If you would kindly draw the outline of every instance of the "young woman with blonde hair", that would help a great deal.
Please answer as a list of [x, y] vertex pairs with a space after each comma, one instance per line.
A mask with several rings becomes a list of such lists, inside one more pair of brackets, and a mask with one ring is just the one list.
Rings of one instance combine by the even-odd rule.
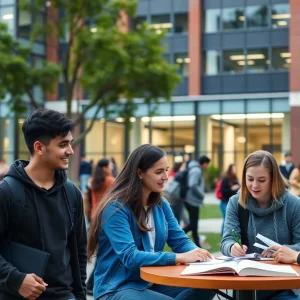
[[[271, 239], [280, 244], [283, 244], [296, 251], [300, 251], [300, 199], [293, 195], [287, 190], [288, 184], [284, 177], [281, 174], [276, 161], [272, 154], [266, 151], [261, 150], [252, 153], [245, 160], [242, 176], [242, 182], [240, 192], [236, 195], [232, 196], [228, 204], [223, 237], [221, 244], [221, 250], [224, 255], [236, 257], [255, 252], [262, 253], [263, 256], [272, 257], [272, 252], [260, 250], [252, 245], [256, 242], [261, 242], [255, 238], [258, 233]], [[258, 291], [258, 299], [300, 299], [298, 290], [288, 291]], [[236, 242], [232, 232], [234, 228], [242, 242], [242, 247]]]

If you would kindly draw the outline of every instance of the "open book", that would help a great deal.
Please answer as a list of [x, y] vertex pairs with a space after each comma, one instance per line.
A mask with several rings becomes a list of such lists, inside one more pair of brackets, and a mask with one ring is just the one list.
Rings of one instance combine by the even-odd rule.
[[248, 260], [240, 260], [236, 261], [227, 261], [218, 263], [208, 264], [192, 264], [186, 267], [180, 275], [199, 275], [232, 274], [236, 274], [240, 276], [299, 276], [297, 272], [290, 266], [276, 265], [266, 264], [254, 261]]

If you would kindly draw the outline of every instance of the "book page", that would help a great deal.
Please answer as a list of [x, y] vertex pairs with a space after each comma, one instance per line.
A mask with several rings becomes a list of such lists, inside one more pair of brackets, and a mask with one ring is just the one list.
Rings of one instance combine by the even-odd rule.
[[298, 276], [298, 274], [291, 266], [277, 265], [266, 264], [254, 261], [248, 260], [243, 260], [238, 262], [238, 271], [237, 273], [242, 276]]
[[261, 255], [258, 253], [250, 253], [243, 256], [235, 257], [224, 256], [220, 256], [216, 257], [216, 259], [221, 260], [229, 261], [230, 260], [235, 260], [252, 259], [260, 259]]
[[257, 238], [267, 245], [267, 246], [271, 247], [272, 246], [283, 246], [279, 244], [268, 238], [263, 236], [264, 235], [258, 234], [257, 233], [256, 238]]
[[185, 268], [181, 274], [182, 275], [200, 275], [211, 274], [232, 273], [237, 273], [238, 265], [237, 267], [237, 262], [233, 261], [228, 261], [230, 262], [221, 262], [217, 264], [216, 263], [212, 264], [211, 265], [198, 263], [199, 264], [191, 264]]

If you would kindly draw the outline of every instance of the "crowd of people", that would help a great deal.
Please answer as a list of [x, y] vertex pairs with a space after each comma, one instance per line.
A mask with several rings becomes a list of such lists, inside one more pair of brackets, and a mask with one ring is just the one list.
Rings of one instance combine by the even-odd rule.
[[[197, 159], [191, 159], [190, 155], [185, 155], [183, 163], [175, 164], [173, 170], [169, 172], [170, 163], [165, 152], [158, 147], [148, 144], [137, 147], [131, 154], [118, 174], [115, 159], [102, 159], [94, 164], [82, 156], [79, 173], [81, 190], [66, 177], [70, 156], [74, 154], [72, 146], [74, 122], [58, 112], [46, 109], [38, 109], [23, 122], [22, 129], [30, 155], [30, 161], [17, 160], [8, 168], [4, 161], [0, 160], [0, 225], [0, 300], [31, 299], [86, 300], [86, 290], [98, 300], [137, 299], [213, 299], [218, 291], [175, 287], [149, 283], [141, 279], [139, 269], [143, 266], [164, 266], [206, 261], [214, 256], [202, 247], [198, 234], [198, 223], [199, 211], [205, 196], [205, 186], [204, 173], [211, 159], [204, 155]], [[250, 253], [260, 251], [253, 246], [258, 232], [285, 246], [278, 246], [262, 251], [261, 256], [272, 257], [279, 263], [300, 263], [300, 232], [299, 169], [292, 164], [291, 153], [285, 156], [285, 163], [279, 166], [271, 153], [260, 150], [252, 153], [246, 158], [243, 168], [241, 181], [238, 180], [236, 166], [231, 163], [221, 179], [220, 186], [221, 198], [220, 207], [225, 220], [222, 229], [221, 251], [224, 255], [238, 257]], [[47, 254], [48, 260], [42, 276], [21, 271], [5, 254], [11, 242], [27, 246]], [[300, 299], [298, 290], [278, 291], [258, 291], [258, 299]], [[91, 261], [96, 256], [94, 269], [87, 281], [86, 274], [87, 260]], [[241, 244], [237, 243], [232, 233], [233, 228], [241, 240]], [[165, 243], [173, 252], [164, 252]], [[183, 219], [185, 208], [188, 213], [187, 221]], [[20, 197], [16, 197], [14, 190], [17, 186]], [[193, 241], [186, 235], [188, 231], [192, 233]], [[291, 191], [286, 177], [290, 179]], [[90, 226], [87, 232], [86, 223]]]

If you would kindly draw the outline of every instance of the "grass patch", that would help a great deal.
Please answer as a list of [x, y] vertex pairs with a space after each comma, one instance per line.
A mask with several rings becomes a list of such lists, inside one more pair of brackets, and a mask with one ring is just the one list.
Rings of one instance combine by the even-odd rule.
[[201, 219], [209, 219], [218, 218], [222, 218], [222, 216], [219, 205], [213, 204], [204, 204], [202, 207], [201, 205], [199, 217]]
[[[220, 247], [221, 237], [220, 233], [209, 233], [205, 232], [200, 234], [206, 236], [206, 243], [208, 243], [211, 247], [211, 248], [207, 250], [211, 253], [220, 252]], [[169, 246], [166, 244], [163, 251], [172, 252]], [[189, 234], [188, 236], [191, 238]]]

